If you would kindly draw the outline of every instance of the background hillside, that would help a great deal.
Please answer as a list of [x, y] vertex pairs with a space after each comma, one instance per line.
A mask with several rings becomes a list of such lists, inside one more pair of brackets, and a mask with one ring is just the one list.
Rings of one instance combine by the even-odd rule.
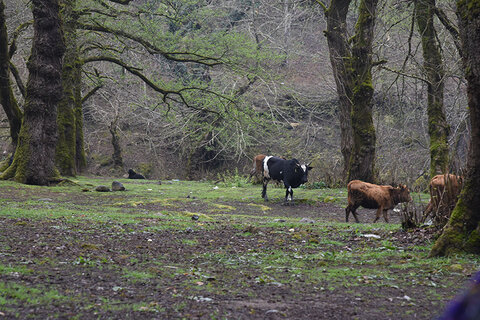
[[[123, 175], [128, 168], [133, 168], [150, 178], [167, 179], [189, 179], [216, 178], [227, 170], [249, 173], [252, 157], [258, 153], [274, 154], [309, 162], [315, 167], [310, 180], [334, 184], [343, 183], [337, 96], [325, 35], [326, 23], [321, 7], [313, 1], [271, 1], [220, 0], [179, 2], [176, 10], [179, 23], [153, 24], [144, 30], [147, 37], [155, 37], [162, 29], [165, 42], [169, 42], [168, 33], [218, 47], [214, 42], [218, 33], [229, 34], [230, 47], [245, 51], [242, 60], [233, 68], [219, 66], [208, 69], [186, 62], [172, 62], [132, 46], [118, 55], [124, 59], [141, 66], [141, 70], [158, 79], [186, 83], [207, 81], [224, 93], [240, 91], [241, 97], [235, 108], [226, 109], [224, 120], [215, 120], [207, 113], [173, 104], [164, 105], [160, 96], [143, 82], [120, 66], [101, 62], [86, 67], [83, 75], [84, 85], [81, 93], [85, 95], [94, 87], [102, 85], [83, 105], [85, 142], [88, 164], [87, 172], [96, 175]], [[412, 6], [400, 1], [388, 1], [381, 4], [377, 19], [374, 46], [374, 60], [387, 62], [374, 68], [374, 120], [377, 136], [377, 170], [382, 183], [402, 182], [424, 189], [429, 167], [429, 141], [427, 129], [426, 86], [421, 70], [422, 58], [419, 34], [412, 26]], [[464, 166], [469, 134], [467, 115], [465, 85], [453, 39], [440, 22], [436, 21], [446, 69], [445, 102], [447, 120], [451, 128], [449, 142], [451, 153], [450, 170], [457, 172]], [[9, 0], [6, 4], [7, 29], [12, 31], [31, 19], [31, 10], [27, 1]], [[12, 58], [25, 83], [28, 74], [26, 64], [31, 46], [31, 30], [27, 28], [19, 36], [17, 52]], [[112, 128], [116, 128], [122, 151], [123, 169], [112, 166]], [[1, 109], [1, 149], [5, 158], [9, 152], [9, 126], [5, 115]], [[455, 22], [453, 2], [443, 1], [436, 4]], [[81, 46], [91, 49], [99, 40], [90, 33], [84, 33]], [[137, 6], [158, 10], [153, 2], [139, 1]], [[200, 105], [216, 102], [191, 95]], [[103, 39], [112, 46], [118, 46], [118, 39]], [[128, 17], [116, 22], [128, 26], [131, 22]], [[355, 21], [352, 15], [348, 28], [352, 29]], [[20, 105], [24, 103], [20, 94], [16, 92]], [[255, 72], [246, 73], [253, 67]], [[249, 60], [253, 56], [262, 58]]]

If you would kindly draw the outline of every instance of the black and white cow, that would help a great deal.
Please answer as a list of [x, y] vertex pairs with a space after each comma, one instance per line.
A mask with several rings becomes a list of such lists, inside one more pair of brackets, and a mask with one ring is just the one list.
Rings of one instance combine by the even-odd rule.
[[293, 192], [292, 188], [296, 188], [308, 181], [308, 171], [313, 168], [308, 165], [300, 165], [298, 159], [286, 160], [279, 157], [267, 156], [263, 161], [263, 184], [262, 197], [266, 201], [268, 201], [268, 197], [266, 193], [267, 189], [267, 185], [270, 180], [284, 181], [283, 182], [286, 189], [285, 203], [292, 201], [293, 203]]

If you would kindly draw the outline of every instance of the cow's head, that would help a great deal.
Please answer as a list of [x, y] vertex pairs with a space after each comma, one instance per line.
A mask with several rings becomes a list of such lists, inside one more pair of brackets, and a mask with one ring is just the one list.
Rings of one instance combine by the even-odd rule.
[[296, 174], [297, 173], [302, 173], [301, 180], [301, 184], [308, 182], [308, 173], [313, 167], [312, 168], [309, 164], [307, 165], [300, 165], [298, 162], [295, 169]]
[[410, 194], [409, 190], [406, 185], [399, 185], [398, 187], [394, 188], [392, 188], [394, 201], [397, 203], [410, 202], [412, 201], [412, 198]]

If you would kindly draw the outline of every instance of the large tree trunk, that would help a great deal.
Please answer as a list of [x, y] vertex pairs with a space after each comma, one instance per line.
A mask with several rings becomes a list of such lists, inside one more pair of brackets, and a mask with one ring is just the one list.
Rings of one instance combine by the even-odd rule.
[[23, 115], [13, 94], [9, 74], [9, 65], [10, 59], [8, 47], [8, 38], [4, 10], [5, 6], [3, 0], [0, 0], [0, 103], [3, 107], [8, 119], [10, 127], [10, 134], [12, 141], [13, 151], [15, 151], [17, 144]]
[[438, 174], [443, 174], [448, 172], [449, 151], [448, 144], [449, 126], [446, 119], [443, 100], [444, 90], [444, 76], [443, 63], [439, 44], [437, 40], [437, 36], [434, 25], [435, 0], [415, 0], [415, 12], [418, 29], [421, 36], [424, 62], [424, 68], [427, 80], [428, 94], [427, 104], [428, 124], [428, 128], [430, 139], [430, 176], [432, 177]]
[[327, 28], [325, 35], [327, 39], [329, 50], [330, 60], [339, 98], [339, 120], [341, 132], [341, 151], [344, 162], [344, 177], [346, 177], [348, 171], [353, 145], [353, 136], [351, 120], [352, 100], [351, 75], [346, 66], [351, 56], [351, 53], [347, 37], [347, 27], [346, 18], [351, 0], [332, 0], [330, 7], [325, 12], [327, 20]]
[[59, 178], [58, 171], [55, 166], [55, 148], [57, 140], [57, 106], [62, 96], [62, 85], [61, 81], [62, 59], [65, 49], [64, 41], [61, 29], [58, 0], [33, 0], [34, 34], [31, 55], [27, 64], [29, 74], [24, 118], [17, 147], [12, 165], [3, 173], [2, 178], [9, 178], [13, 177], [16, 181], [29, 184], [47, 185]]
[[480, 0], [458, 0], [457, 5], [457, 14], [459, 18], [460, 35], [462, 43], [464, 68], [468, 84], [467, 89], [470, 119], [472, 128], [469, 154], [467, 161], [467, 171], [463, 188], [456, 206], [442, 234], [436, 242], [429, 255], [434, 256], [449, 255], [459, 251], [474, 253], [480, 253], [480, 140], [480, 13]]
[[75, 24], [76, 20], [73, 10], [75, 1], [69, 0], [62, 0], [62, 9], [61, 14], [63, 22], [63, 29], [65, 37], [65, 43], [66, 49], [63, 61], [62, 75], [63, 95], [62, 99], [58, 105], [58, 114], [57, 118], [58, 130], [58, 140], [56, 150], [56, 165], [62, 175], [69, 176], [76, 176], [76, 167], [75, 163], [76, 155], [76, 140], [75, 115], [74, 111], [75, 103], [75, 97], [74, 93], [75, 87], [75, 73], [78, 57], [78, 53]]
[[375, 158], [376, 136], [372, 113], [372, 99], [374, 91], [372, 81], [372, 43], [373, 41], [377, 0], [361, 0], [359, 8], [359, 16], [355, 28], [356, 32], [353, 41], [351, 65], [353, 84], [352, 110], [351, 117], [353, 133], [353, 146], [348, 175], [348, 180], [358, 179], [364, 181], [371, 182], [375, 182]]

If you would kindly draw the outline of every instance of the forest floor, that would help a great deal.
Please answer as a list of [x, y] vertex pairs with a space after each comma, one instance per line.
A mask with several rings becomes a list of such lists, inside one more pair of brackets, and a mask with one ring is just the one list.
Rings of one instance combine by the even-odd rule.
[[[269, 187], [270, 203], [260, 199], [261, 187], [237, 181], [217, 184], [206, 182], [131, 180], [119, 179], [128, 190], [115, 192], [97, 192], [93, 189], [100, 184], [109, 186], [114, 179], [78, 177], [74, 184], [54, 187], [28, 186], [6, 181], [0, 182], [0, 319], [297, 319], [433, 319], [443, 311], [447, 302], [460, 292], [480, 266], [480, 257], [467, 255], [445, 258], [427, 258], [433, 241], [433, 232], [428, 229], [402, 231], [397, 214], [392, 214], [390, 223], [371, 224], [375, 211], [360, 209], [360, 224], [345, 223], [346, 189], [295, 189], [296, 205], [282, 206], [284, 189]], [[419, 195], [418, 199], [425, 201], [427, 195]]]

